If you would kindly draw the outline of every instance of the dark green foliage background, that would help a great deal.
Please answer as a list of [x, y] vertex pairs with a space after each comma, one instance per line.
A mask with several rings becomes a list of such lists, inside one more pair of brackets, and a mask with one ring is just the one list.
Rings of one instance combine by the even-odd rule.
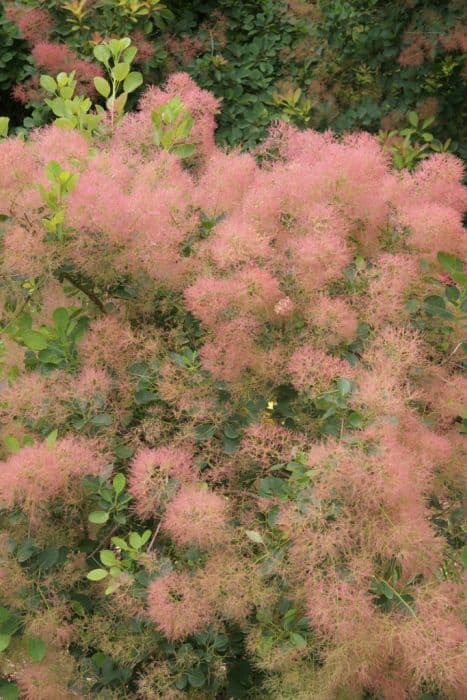
[[[202, 86], [223, 100], [217, 136], [220, 143], [251, 148], [263, 139], [271, 122], [281, 116], [281, 109], [274, 101], [273, 94], [283, 83], [299, 88], [312, 99], [313, 106], [309, 126], [320, 129], [331, 128], [339, 132], [360, 129], [376, 132], [381, 128], [381, 119], [392, 113], [400, 116], [401, 124], [408, 111], [415, 110], [427, 98], [437, 98], [438, 110], [434, 132], [438, 139], [453, 139], [453, 150], [465, 156], [465, 91], [462, 73], [466, 59], [459, 51], [448, 52], [435, 40], [438, 35], [446, 35], [466, 13], [460, 0], [349, 0], [327, 0], [302, 4], [309, 14], [294, 12], [292, 7], [300, 7], [299, 1], [290, 4], [269, 0], [234, 3], [229, 0], [213, 0], [200, 4], [166, 0], [172, 15], [149, 22], [144, 18], [135, 25], [112, 19], [104, 12], [97, 16], [99, 26], [73, 33], [59, 2], [51, 0], [45, 3], [28, 3], [50, 9], [57, 21], [52, 40], [66, 42], [82, 53], [90, 55], [88, 40], [92, 32], [108, 33], [112, 30], [128, 33], [136, 26], [145, 32], [156, 48], [155, 56], [143, 66], [146, 82], [160, 83], [171, 70], [186, 70]], [[14, 124], [19, 124], [24, 116], [22, 108], [10, 98], [11, 87], [31, 72], [31, 60], [15, 26], [0, 18], [0, 96], [3, 114], [11, 117]], [[408, 31], [421, 32], [435, 41], [431, 55], [419, 66], [401, 67], [398, 58], [404, 46], [404, 34]], [[164, 47], [163, 36], [196, 38], [202, 42], [202, 50], [187, 64], [183, 64], [177, 54], [171, 56]], [[227, 19], [226, 42], [220, 46], [212, 29], [216, 13], [221, 13]], [[315, 94], [314, 80], [323, 85], [324, 94]], [[34, 119], [44, 119], [40, 111]]]

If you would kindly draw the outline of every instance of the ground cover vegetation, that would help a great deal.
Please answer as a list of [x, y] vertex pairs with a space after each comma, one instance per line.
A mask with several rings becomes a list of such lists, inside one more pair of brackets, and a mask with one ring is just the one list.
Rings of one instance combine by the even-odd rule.
[[[14, 58], [4, 61], [18, 97], [24, 91], [25, 113], [10, 105], [0, 120], [0, 364], [0, 696], [6, 700], [244, 698], [275, 700], [461, 700], [465, 695], [465, 432], [467, 283], [463, 221], [466, 199], [461, 154], [457, 83], [461, 78], [460, 7], [446, 2], [436, 42], [413, 37], [410, 22], [429, 22], [416, 3], [296, 3], [215, 3], [195, 12], [183, 3], [115, 1], [8, 5], [4, 23]], [[387, 64], [373, 74], [381, 92], [367, 94], [355, 76], [357, 52]], [[340, 61], [342, 88], [315, 99], [317, 71]], [[420, 108], [428, 78], [438, 71], [445, 77], [437, 85], [437, 116]], [[371, 18], [392, 17], [386, 57], [376, 54], [380, 28]], [[272, 72], [257, 63], [269, 50]], [[411, 94], [402, 76], [424, 88]], [[363, 118], [372, 99], [380, 112]], [[320, 46], [319, 56], [299, 45]], [[455, 62], [448, 76], [440, 66]]]

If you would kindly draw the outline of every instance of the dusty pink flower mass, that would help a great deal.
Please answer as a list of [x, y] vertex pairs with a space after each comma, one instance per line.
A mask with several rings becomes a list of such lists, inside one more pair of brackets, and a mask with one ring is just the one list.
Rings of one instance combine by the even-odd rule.
[[107, 461], [82, 439], [72, 438], [63, 438], [54, 445], [40, 444], [24, 447], [6, 460], [3, 465], [0, 487], [0, 501], [4, 507], [10, 508], [18, 504], [33, 518], [38, 510], [57, 497], [66, 497], [70, 488], [76, 488], [76, 480], [88, 474], [99, 475], [103, 470]]
[[194, 485], [182, 487], [175, 497], [168, 504], [163, 522], [163, 528], [171, 538], [181, 545], [194, 544], [201, 547], [211, 547], [222, 543], [225, 539], [225, 532], [227, 516], [227, 504], [226, 499], [201, 487]]
[[339, 376], [350, 378], [353, 373], [353, 369], [349, 363], [336, 357], [327, 354], [322, 351], [311, 346], [304, 346], [293, 353], [289, 362], [288, 369], [292, 378], [292, 382], [296, 388], [304, 391], [312, 389], [317, 393], [324, 388], [328, 388], [332, 381]]
[[209, 621], [212, 614], [208, 599], [199, 595], [189, 574], [175, 573], [176, 572], [154, 579], [149, 587], [148, 596], [148, 607], [149, 615], [163, 634], [169, 639], [174, 640], [186, 637], [204, 627]]
[[135, 500], [135, 507], [140, 517], [149, 517], [154, 515], [164, 496], [164, 490], [169, 479], [182, 483], [193, 480], [195, 474], [192, 464], [192, 454], [182, 449], [168, 446], [155, 449], [145, 448], [138, 451], [134, 458], [130, 469], [129, 482], [129, 489]]
[[[431, 694], [443, 700], [465, 700], [466, 677], [461, 517], [465, 484], [463, 322], [460, 300], [466, 246], [462, 218], [467, 202], [462, 161], [448, 152], [428, 156], [411, 170], [398, 170], [376, 136], [365, 133], [335, 135], [278, 123], [255, 154], [217, 147], [214, 133], [219, 100], [181, 72], [160, 85], [146, 88], [137, 107], [114, 122], [105, 115], [105, 133], [89, 135], [51, 125], [0, 140], [1, 315], [0, 448], [0, 589], [1, 605], [25, 624], [1, 655], [0, 675], [18, 684], [22, 698], [60, 700], [89, 691], [88, 660], [103, 658], [116, 669], [133, 668], [130, 691], [145, 699], [188, 696], [229, 695], [230, 660], [247, 661], [261, 685], [253, 691], [264, 698], [416, 700]], [[66, 45], [52, 43], [46, 15], [30, 14], [32, 2], [7, 10], [33, 45], [34, 60], [45, 71], [76, 69], [82, 91], [88, 90], [95, 68]], [[193, 154], [186, 159], [155, 144], [151, 111], [177, 96], [193, 118]], [[412, 64], [463, 46], [458, 25], [431, 41], [419, 34], [398, 61]], [[73, 187], [56, 201], [45, 193], [52, 188], [50, 159], [73, 175]], [[43, 661], [30, 661], [30, 636], [41, 638], [46, 645]], [[138, 30], [133, 34], [141, 62], [150, 57], [149, 39]], [[37, 94], [39, 82], [31, 80], [14, 90], [21, 100]], [[92, 573], [115, 556], [124, 571]], [[187, 55], [200, 48], [181, 39], [176, 48]], [[36, 566], [58, 551], [56, 567]], [[93, 603], [78, 608], [78, 593]], [[84, 324], [75, 343], [73, 323]], [[119, 591], [105, 594], [114, 579]]]

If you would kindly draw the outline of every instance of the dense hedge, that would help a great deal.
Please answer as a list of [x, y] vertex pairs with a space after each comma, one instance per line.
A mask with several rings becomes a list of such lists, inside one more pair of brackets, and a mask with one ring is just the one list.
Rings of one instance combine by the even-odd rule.
[[[67, 61], [70, 68], [76, 59], [59, 51], [33, 50], [34, 62], [25, 59], [24, 45], [17, 37], [28, 36], [31, 47], [36, 42], [65, 43], [82, 58], [92, 58], [92, 45], [102, 37], [130, 34], [140, 47], [140, 66], [148, 82], [157, 83], [174, 70], [184, 69], [203, 87], [212, 91], [222, 102], [217, 139], [221, 143], [251, 147], [264, 138], [271, 122], [282, 114], [301, 126], [344, 131], [359, 128], [374, 131], [404, 127], [407, 112], [416, 110], [421, 117], [436, 116], [435, 135], [442, 141], [451, 138], [454, 151], [464, 154], [465, 8], [461, 0], [364, 0], [312, 2], [263, 0], [233, 3], [228, 0], [212, 0], [195, 9], [191, 4], [173, 0], [164, 6], [158, 1], [129, 0], [68, 3], [69, 8], [83, 6], [84, 16], [66, 9], [67, 3], [53, 1], [6, 4], [6, 14], [24, 28], [22, 32], [3, 19], [0, 26], [7, 37], [3, 76], [0, 85], [5, 101], [14, 83], [23, 81], [22, 71], [34, 76], [39, 71], [57, 73]], [[30, 89], [27, 126], [38, 125], [49, 118], [36, 91]], [[29, 91], [18, 91], [16, 97], [27, 101]], [[37, 79], [32, 78], [32, 87], [37, 88]], [[12, 106], [5, 111], [16, 114]]]

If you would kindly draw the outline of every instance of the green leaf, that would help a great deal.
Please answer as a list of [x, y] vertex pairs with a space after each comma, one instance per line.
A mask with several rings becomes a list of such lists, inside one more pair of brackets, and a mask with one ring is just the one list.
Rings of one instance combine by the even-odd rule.
[[224, 426], [224, 435], [229, 438], [231, 439], [235, 439], [239, 437], [240, 435], [240, 429], [238, 425], [234, 423], [226, 423]]
[[40, 638], [32, 636], [28, 640], [28, 652], [30, 657], [33, 661], [38, 662], [42, 661], [46, 653], [46, 644]]
[[0, 634], [0, 652], [1, 652], [7, 649], [9, 645], [11, 640], [11, 636], [6, 634]]
[[111, 415], [107, 414], [100, 414], [93, 417], [90, 422], [93, 425], [99, 427], [105, 427], [109, 426], [113, 423], [113, 419]]
[[4, 439], [4, 443], [6, 448], [8, 452], [13, 453], [17, 452], [21, 449], [21, 445], [17, 438], [13, 436], [6, 436]]
[[115, 546], [124, 551], [128, 551], [128, 546], [124, 539], [116, 536], [111, 538], [111, 541]]
[[54, 123], [58, 126], [65, 129], [71, 130], [75, 128], [77, 122], [75, 118], [70, 119], [70, 118], [61, 117], [57, 119], [56, 119]]
[[142, 406], [147, 405], [153, 403], [158, 400], [158, 396], [155, 392], [143, 389], [136, 392], [135, 395], [135, 403]]
[[130, 93], [137, 89], [143, 82], [143, 77], [141, 73], [136, 71], [133, 71], [128, 74], [125, 79], [123, 84], [123, 88], [125, 92]]
[[44, 336], [40, 333], [36, 331], [29, 330], [24, 332], [21, 337], [22, 342], [25, 344], [28, 349], [38, 352], [38, 351], [43, 350], [47, 347], [47, 341]]
[[352, 389], [352, 387], [351, 382], [347, 379], [343, 377], [338, 377], [336, 380], [336, 385], [341, 395], [344, 396], [350, 393]]
[[131, 532], [129, 536], [129, 542], [132, 548], [138, 550], [141, 548], [142, 544], [141, 538], [139, 534], [135, 532]]
[[460, 294], [460, 293], [457, 287], [453, 286], [446, 286], [445, 289], [445, 295], [449, 302], [454, 303], [454, 304], [459, 300]]
[[113, 486], [114, 490], [117, 495], [121, 493], [124, 489], [126, 484], [126, 480], [124, 475], [120, 473], [116, 475], [115, 476], [113, 480]]
[[58, 87], [57, 83], [53, 77], [48, 75], [41, 75], [40, 78], [40, 84], [42, 88], [51, 93], [55, 93]]
[[128, 48], [131, 44], [131, 39], [128, 37], [124, 37], [119, 40], [115, 40], [118, 42], [119, 51], [123, 51]]
[[133, 456], [134, 452], [134, 449], [126, 445], [119, 445], [115, 450], [115, 452], [116, 456], [120, 459], [127, 459]]
[[259, 544], [263, 543], [263, 538], [261, 534], [257, 531], [250, 530], [246, 530], [246, 534], [249, 539], [253, 542]]
[[196, 146], [193, 144], [180, 144], [172, 147], [170, 150], [181, 159], [190, 157], [194, 154], [196, 150]]
[[291, 632], [289, 638], [292, 645], [298, 648], [302, 648], [306, 646], [306, 639], [301, 635], [295, 632]]
[[102, 550], [99, 555], [101, 562], [104, 566], [110, 567], [115, 565], [117, 560], [115, 555], [113, 551], [109, 550]]
[[56, 443], [58, 435], [58, 429], [54, 429], [52, 432], [47, 435], [46, 439], [46, 443], [48, 446], [52, 446]]
[[417, 127], [419, 123], [419, 118], [416, 112], [412, 111], [410, 112], [409, 112], [407, 116], [409, 122], [412, 126]]
[[438, 252], [437, 257], [438, 261], [444, 270], [450, 274], [454, 272], [463, 272], [464, 266], [462, 261], [454, 255], [443, 252]]
[[8, 136], [9, 122], [10, 121], [8, 117], [0, 117], [0, 138], [5, 138]]
[[447, 271], [451, 278], [458, 284], [464, 288], [467, 284], [467, 275], [464, 271], [464, 265], [462, 260], [453, 255], [442, 252], [438, 252], [437, 258], [444, 270]]
[[98, 524], [103, 524], [107, 522], [109, 518], [109, 513], [105, 511], [94, 511], [89, 514], [88, 519], [91, 523]]
[[88, 580], [95, 581], [100, 581], [107, 577], [108, 573], [106, 570], [99, 568], [98, 569], [94, 569], [89, 572], [86, 577]]
[[122, 62], [124, 63], [119, 63], [115, 65], [111, 72], [112, 77], [117, 81], [121, 82], [127, 77], [129, 73], [130, 67], [128, 63]]
[[144, 546], [151, 536], [152, 533], [151, 530], [145, 530], [141, 536], [141, 547]]
[[425, 309], [426, 313], [430, 316], [440, 316], [440, 317], [448, 320], [452, 318], [452, 314], [446, 309], [446, 305], [444, 300], [442, 296], [436, 295], [431, 295], [425, 298]]
[[137, 48], [135, 47], [128, 47], [124, 52], [122, 57], [124, 62], [125, 61], [128, 65], [132, 63], [135, 57], [137, 52]]
[[110, 85], [107, 80], [99, 76], [94, 78], [94, 85], [98, 93], [104, 97], [104, 98], [108, 98], [110, 94], [111, 89]]
[[95, 46], [93, 50], [94, 57], [101, 63], [107, 64], [110, 57], [110, 51], [107, 46], [103, 44], [98, 44], [100, 45]]
[[18, 547], [16, 553], [16, 557], [19, 563], [23, 563], [31, 558], [35, 554], [36, 550], [34, 542], [31, 538], [26, 538]]
[[462, 548], [460, 556], [462, 564], [464, 568], [467, 568], [467, 545], [466, 545]]
[[208, 440], [215, 434], [216, 430], [215, 426], [209, 423], [204, 423], [206, 424], [201, 424], [196, 427], [195, 432], [195, 437], [197, 441], [203, 441]]
[[67, 85], [68, 81], [68, 77], [69, 77], [67, 73], [62, 71], [56, 77], [57, 82], [60, 87]]
[[177, 689], [182, 690], [187, 687], [186, 686], [188, 681], [187, 677], [185, 673], [184, 673], [179, 676], [175, 680], [174, 684]]
[[18, 700], [19, 696], [19, 690], [18, 686], [14, 683], [6, 681], [0, 681], [0, 697], [3, 700]]
[[188, 674], [188, 680], [190, 685], [194, 688], [199, 688], [204, 685], [206, 681], [206, 677], [204, 673], [201, 668], [198, 667], [191, 670]]

